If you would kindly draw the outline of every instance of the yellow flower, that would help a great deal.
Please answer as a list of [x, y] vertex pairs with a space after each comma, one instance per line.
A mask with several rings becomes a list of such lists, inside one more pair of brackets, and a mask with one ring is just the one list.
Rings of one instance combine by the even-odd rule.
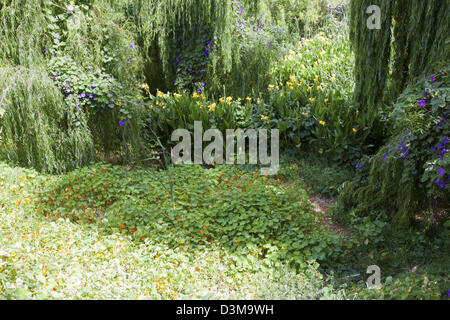
[[194, 99], [201, 97], [196, 93], [198, 92], [194, 92], [193, 94], [193, 98], [196, 98]]
[[334, 75], [331, 79], [331, 83], [332, 81], [334, 83], [336, 80], [335, 76]]
[[273, 90], [274, 89], [274, 85], [270, 84], [268, 87], [268, 90], [269, 92]]
[[314, 81], [315, 82], [317, 83], [319, 79], [318, 75], [317, 77], [316, 75]]
[[245, 99], [250, 102], [252, 101], [252, 98], [248, 97]]
[[174, 95], [176, 98], [180, 98], [182, 96], [180, 94], [176, 93], [174, 93]]
[[233, 98], [231, 97], [227, 97], [226, 99], [229, 104], [232, 102]]
[[321, 123], [319, 124], [323, 126], [327, 123], [323, 121], [322, 121], [318, 122]]
[[292, 83], [296, 83], [297, 81], [296, 77], [292, 75], [291, 74], [290, 79]]
[[141, 84], [141, 88], [144, 89], [148, 94], [149, 90], [149, 86], [148, 85], [144, 83], [145, 84]]
[[302, 114], [304, 117], [308, 117], [310, 115], [308, 113], [304, 112]]
[[321, 86], [317, 86], [317, 91], [320, 91], [321, 90]]
[[215, 103], [212, 104], [208, 106], [209, 111], [215, 111], [216, 105]]
[[309, 97], [309, 100], [311, 103], [315, 101], [315, 98], [311, 97], [310, 99]]
[[164, 96], [163, 92], [162, 92], [158, 90], [157, 91], [157, 96], [161, 98], [164, 97]]
[[329, 99], [327, 98], [325, 98], [324, 101], [326, 103], [328, 103]]
[[357, 133], [357, 129], [354, 128], [352, 129], [354, 133]]
[[312, 87], [310, 85], [307, 90], [309, 92], [313, 91], [312, 90]]
[[224, 97], [222, 97], [218, 100], [222, 103], [224, 103], [225, 102]]
[[284, 94], [282, 93], [284, 92], [280, 92], [280, 97], [283, 97]]
[[263, 115], [261, 115], [261, 120], [267, 120], [265, 121], [269, 120], [267, 116]]

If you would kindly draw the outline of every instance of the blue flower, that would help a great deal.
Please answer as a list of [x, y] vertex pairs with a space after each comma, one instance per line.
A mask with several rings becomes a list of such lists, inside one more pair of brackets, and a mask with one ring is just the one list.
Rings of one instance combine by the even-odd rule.
[[205, 85], [204, 81], [203, 83], [202, 81], [201, 86], [204, 87]]
[[362, 168], [363, 164], [359, 162], [357, 165], [357, 166], [359, 169]]
[[441, 167], [438, 171], [438, 173], [441, 177], [442, 176], [445, 174], [445, 170], [442, 168]]
[[424, 107], [426, 104], [426, 100], [423, 99], [418, 101], [418, 106], [420, 107]]
[[130, 48], [133, 49], [135, 44], [133, 43], [131, 43]]
[[385, 161], [387, 156], [386, 152], [384, 155], [383, 153], [383, 161]]
[[119, 123], [118, 123], [120, 127], [124, 125], [125, 125], [125, 121], [119, 121]]

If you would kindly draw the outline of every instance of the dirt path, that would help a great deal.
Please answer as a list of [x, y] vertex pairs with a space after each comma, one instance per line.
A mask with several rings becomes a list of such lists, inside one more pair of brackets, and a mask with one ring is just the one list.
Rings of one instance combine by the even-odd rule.
[[318, 195], [312, 195], [310, 202], [314, 207], [315, 212], [323, 214], [323, 222], [334, 232], [341, 235], [347, 236], [351, 236], [350, 232], [332, 219], [327, 212], [328, 209], [332, 203], [332, 200]]

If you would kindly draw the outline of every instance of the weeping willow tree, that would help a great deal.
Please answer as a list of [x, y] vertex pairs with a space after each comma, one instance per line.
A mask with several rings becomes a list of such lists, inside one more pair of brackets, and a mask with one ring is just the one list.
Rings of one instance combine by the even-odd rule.
[[232, 45], [232, 25], [234, 21], [232, 14], [232, 0], [221, 1], [209, 0], [134, 0], [129, 10], [136, 23], [138, 43], [143, 50], [146, 63], [146, 76], [149, 83], [153, 87], [162, 89], [172, 88], [175, 77], [172, 62], [175, 56], [175, 46], [177, 39], [196, 38], [206, 31], [211, 35], [211, 40], [216, 40], [216, 49], [213, 58], [213, 66], [220, 60], [225, 71], [229, 71], [233, 60]]
[[65, 104], [62, 94], [47, 75], [45, 68], [35, 68], [31, 69], [19, 66], [14, 67], [2, 67], [0, 77], [0, 88], [2, 89], [0, 97], [0, 107], [4, 108], [0, 116], [1, 139], [7, 158], [24, 166], [30, 166], [42, 171], [60, 173], [88, 163], [93, 160], [94, 146], [91, 134], [87, 124], [87, 116], [84, 112], [69, 108], [62, 108]]
[[[389, 98], [394, 101], [407, 85], [418, 77], [439, 67], [440, 63], [449, 60], [448, 40], [449, 24], [449, 0], [431, 0], [427, 1], [419, 0], [351, 0], [351, 24], [350, 35], [355, 53], [355, 74], [356, 86], [354, 96], [355, 104], [364, 112], [366, 120], [365, 124], [370, 126], [379, 109], [387, 88], [387, 83], [391, 81]], [[366, 9], [373, 5], [379, 6], [381, 15], [381, 25], [379, 29], [368, 29], [367, 22], [369, 15]]]
[[[144, 148], [141, 136], [142, 122], [132, 100], [137, 100], [139, 93], [137, 86], [141, 74], [139, 59], [130, 49], [130, 45], [134, 40], [122, 13], [116, 9], [109, 0], [78, 0], [69, 2], [62, 0], [1, 0], [0, 5], [0, 153], [21, 165], [34, 167], [46, 172], [61, 172], [87, 164], [102, 152], [109, 151], [121, 154], [122, 158], [130, 161], [142, 155]], [[78, 100], [69, 98], [78, 96], [77, 88], [97, 88], [88, 107], [84, 108], [77, 107]], [[112, 94], [105, 79], [118, 84], [116, 104], [107, 106], [104, 97]], [[56, 79], [79, 79], [78, 83], [72, 83], [71, 92]], [[126, 111], [127, 125], [119, 128], [118, 122]], [[93, 82], [83, 84], [89, 71]], [[137, 63], [128, 63], [132, 57]], [[62, 63], [54, 62], [58, 58]]]
[[[382, 104], [412, 105], [417, 106], [415, 99], [419, 98], [430, 81], [427, 74], [444, 75], [448, 73], [449, 52], [448, 48], [449, 20], [449, 0], [444, 0], [351, 0], [351, 37], [356, 58], [355, 72], [356, 86], [354, 96], [355, 103], [364, 114], [366, 126], [370, 126], [374, 123]], [[379, 212], [386, 212], [396, 226], [409, 227], [415, 223], [415, 218], [419, 211], [429, 206], [432, 201], [429, 190], [417, 177], [411, 176], [411, 170], [420, 175], [426, 166], [426, 157], [421, 158], [420, 150], [411, 150], [412, 158], [407, 161], [399, 156], [386, 159], [389, 150], [397, 150], [399, 145], [405, 143], [405, 133], [392, 130], [387, 143], [367, 162], [368, 172], [363, 182], [355, 181], [347, 184], [340, 196], [339, 202], [345, 206], [342, 212], [352, 211], [359, 215], [373, 215]], [[426, 143], [440, 136], [431, 130], [439, 130], [434, 119], [440, 116], [428, 111], [429, 118], [424, 116], [420, 118], [426, 130], [420, 130], [406, 125], [408, 118], [394, 118], [390, 121], [407, 133], [410, 129], [416, 140], [409, 144], [417, 148], [423, 147], [417, 141], [430, 132], [430, 136]], [[377, 5], [381, 10], [380, 29], [369, 29], [366, 22], [370, 15], [365, 12], [370, 5]], [[442, 76], [442, 91], [448, 88], [448, 77]], [[408, 162], [417, 164], [414, 170], [408, 167]], [[447, 110], [445, 97], [441, 108]], [[416, 92], [415, 97], [411, 98], [411, 92]], [[437, 192], [436, 198], [441, 197], [441, 193]], [[448, 133], [440, 133], [443, 137]]]

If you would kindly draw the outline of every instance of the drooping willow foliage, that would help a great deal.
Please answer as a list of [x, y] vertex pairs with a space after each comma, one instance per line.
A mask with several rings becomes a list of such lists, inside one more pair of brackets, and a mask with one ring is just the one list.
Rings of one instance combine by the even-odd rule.
[[41, 0], [34, 1], [24, 0], [2, 0], [0, 3], [0, 61], [3, 65], [7, 62], [16, 65], [28, 66], [42, 63], [43, 56], [42, 51], [45, 41], [45, 36], [46, 22], [42, 13], [42, 9], [45, 1]]
[[2, 67], [0, 75], [0, 88], [2, 89], [0, 97], [0, 106], [5, 106], [0, 118], [1, 140], [8, 159], [25, 166], [30, 166], [42, 171], [60, 173], [86, 164], [93, 160], [94, 146], [91, 134], [87, 124], [87, 116], [84, 112], [62, 107], [65, 103], [59, 90], [48, 76], [44, 68], [27, 68], [19, 66], [16, 67]]
[[[355, 53], [355, 79], [356, 85], [354, 94], [356, 106], [361, 109], [364, 115], [363, 119], [365, 126], [371, 126], [378, 111], [379, 104], [382, 100], [388, 74], [391, 49], [391, 30], [393, 1], [389, 0], [355, 0], [351, 2], [351, 18], [350, 37], [352, 40]], [[372, 5], [376, 5], [380, 7], [381, 11], [381, 29], [367, 29], [367, 22], [368, 16], [365, 10]]]
[[[367, 126], [373, 124], [382, 104], [389, 104], [417, 107], [417, 101], [432, 82], [429, 75], [433, 74], [442, 81], [441, 91], [448, 90], [448, 66], [450, 51], [448, 47], [449, 21], [449, 1], [445, 0], [351, 0], [351, 37], [356, 60], [355, 71], [356, 86], [354, 96], [355, 103], [365, 114]], [[425, 130], [414, 128], [409, 118], [390, 119], [394, 126], [401, 124], [402, 132], [388, 128], [391, 134], [386, 145], [381, 148], [368, 162], [368, 174], [364, 182], [359, 181], [347, 184], [340, 196], [340, 202], [344, 204], [345, 212], [353, 210], [359, 215], [373, 215], [380, 212], [388, 214], [396, 226], [408, 227], [415, 223], [416, 215], [430, 204], [433, 198], [445, 199], [445, 191], [439, 190], [430, 196], [432, 188], [431, 182], [427, 185], [417, 177], [421, 175], [427, 166], [425, 162], [431, 154], [427, 144], [431, 142], [439, 144], [436, 137], [444, 138], [448, 133], [436, 124], [438, 118], [444, 117], [445, 111], [441, 114], [436, 110], [448, 110], [448, 99], [442, 97], [440, 101], [432, 110], [424, 109], [423, 113], [429, 114], [429, 119], [422, 114], [419, 120]], [[381, 10], [381, 28], [369, 30], [366, 23], [369, 16], [365, 10], [372, 5], [378, 5]], [[412, 132], [415, 138], [408, 143], [410, 158], [405, 155], [387, 158], [388, 150], [396, 150], [405, 143], [405, 132]], [[415, 167], [411, 170], [412, 162]]]
[[[232, 4], [231, 0], [218, 1], [212, 0], [166, 0], [162, 1], [154, 0], [134, 0], [130, 11], [136, 22], [138, 42], [143, 50], [146, 61], [146, 69], [152, 72], [159, 70], [158, 75], [147, 73], [147, 79], [150, 84], [161, 89], [170, 88], [175, 78], [172, 62], [175, 56], [175, 44], [178, 38], [183, 39], [200, 37], [201, 33], [208, 32], [211, 36], [220, 34], [220, 38], [210, 39], [211, 41], [216, 40], [216, 52], [212, 59], [214, 65], [220, 60], [225, 71], [229, 71], [233, 60], [232, 43]], [[161, 65], [160, 71], [157, 65]]]
[[[121, 9], [124, 3], [120, 3], [120, 10], [116, 6], [119, 1], [97, 0], [77, 0], [69, 3], [63, 0], [1, 0], [0, 5], [0, 134], [1, 152], [17, 163], [49, 172], [61, 172], [87, 164], [98, 155], [120, 154], [121, 159], [133, 161], [143, 153], [141, 133], [142, 123], [136, 108], [139, 91], [137, 85], [141, 76], [139, 58], [129, 47], [134, 40]], [[78, 91], [92, 88], [92, 101], [82, 108], [79, 104]], [[126, 117], [127, 126], [121, 127], [117, 124]], [[91, 74], [92, 83], [87, 82], [86, 74]], [[113, 103], [105, 98], [113, 95], [115, 90]], [[105, 79], [117, 85], [112, 88]], [[63, 85], [60, 79], [71, 80]], [[68, 89], [68, 82], [77, 79]], [[131, 58], [136, 63], [130, 63]]]
[[[319, 25], [319, 13], [327, 10], [321, 7], [321, 1], [291, 0], [222, 0], [132, 0], [127, 9], [128, 15], [135, 23], [138, 42], [143, 51], [146, 79], [152, 89], [174, 90], [177, 73], [178, 57], [182, 60], [186, 57], [191, 58], [189, 63], [197, 63], [197, 72], [205, 67], [209, 68], [207, 75], [203, 74], [201, 81], [207, 80], [208, 87], [214, 92], [244, 95], [250, 92], [250, 87], [267, 88], [265, 76], [269, 72], [271, 57], [266, 56], [275, 52], [274, 45], [271, 53], [266, 50], [269, 42], [279, 38], [273, 34], [266, 42], [257, 43], [253, 40], [272, 28], [294, 36], [304, 35], [304, 29], [315, 23]], [[242, 30], [255, 30], [255, 36], [251, 39], [245, 39]], [[201, 49], [199, 56], [195, 51], [200, 47], [205, 46], [205, 42], [210, 45], [205, 48], [205, 58]], [[206, 65], [198, 66], [200, 58], [208, 59]], [[247, 53], [243, 48], [248, 46], [251, 41], [252, 52]], [[245, 19], [249, 16], [255, 18], [252, 22]], [[180, 51], [184, 54], [183, 58], [179, 57]], [[253, 79], [245, 76], [250, 74]], [[256, 79], [256, 83], [250, 83]]]
[[[449, 58], [448, 41], [449, 19], [449, 2], [445, 0], [431, 0], [427, 1], [417, 0], [351, 0], [351, 30], [350, 35], [352, 40], [356, 58], [355, 71], [356, 86], [355, 91], [355, 103], [366, 112], [368, 119], [372, 119], [376, 114], [379, 106], [382, 102], [388, 80], [393, 80], [389, 88], [391, 101], [395, 100], [407, 85], [423, 74], [435, 70], [440, 66], [440, 62], [447, 62]], [[369, 15], [365, 12], [370, 5], [378, 5], [381, 10], [381, 29], [368, 29], [367, 22]], [[391, 71], [392, 76], [388, 77]]]

